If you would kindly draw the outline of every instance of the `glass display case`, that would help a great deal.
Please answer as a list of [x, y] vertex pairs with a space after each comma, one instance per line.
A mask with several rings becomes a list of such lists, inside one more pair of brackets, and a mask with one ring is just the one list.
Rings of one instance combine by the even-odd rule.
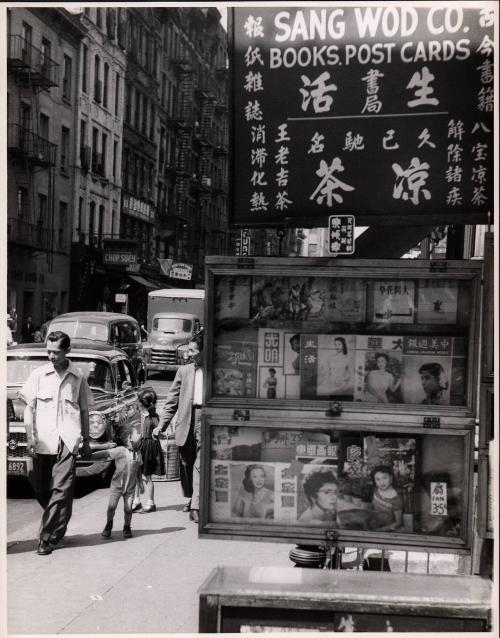
[[381, 542], [385, 544], [436, 545], [458, 548], [466, 546], [469, 540], [470, 514], [468, 505], [471, 485], [472, 430], [424, 430], [420, 428], [384, 428], [353, 423], [331, 426], [318, 423], [302, 424], [274, 419], [266, 422], [238, 423], [210, 416], [204, 420], [204, 461], [206, 490], [200, 533], [236, 534], [248, 537], [265, 536], [298, 542], [308, 539], [321, 542], [332, 529], [339, 540], [360, 544]]
[[238, 401], [251, 405], [292, 407], [298, 403], [324, 410], [325, 402], [340, 401], [345, 411], [384, 412], [388, 409], [413, 414], [434, 412], [472, 418], [476, 408], [476, 370], [474, 364], [478, 333], [477, 311], [481, 264], [468, 262], [443, 262], [442, 270], [434, 272], [428, 262], [393, 260], [373, 261], [318, 259], [269, 259], [208, 258], [207, 290], [211, 290], [208, 312], [214, 319], [208, 342], [211, 369], [208, 379], [208, 401], [214, 405]]
[[472, 513], [473, 439], [477, 408], [481, 262], [449, 261], [207, 257], [206, 262], [206, 375], [202, 445], [202, 501], [199, 534], [316, 544], [328, 541], [367, 547], [431, 548], [468, 553], [471, 547]]

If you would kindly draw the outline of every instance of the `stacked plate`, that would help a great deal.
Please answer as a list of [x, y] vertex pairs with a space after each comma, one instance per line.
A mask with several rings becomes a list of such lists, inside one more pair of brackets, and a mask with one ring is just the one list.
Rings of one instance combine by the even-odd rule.
[[302, 546], [300, 545], [290, 551], [289, 556], [290, 560], [300, 567], [308, 567], [313, 568], [322, 566], [326, 559], [326, 551], [316, 546]]

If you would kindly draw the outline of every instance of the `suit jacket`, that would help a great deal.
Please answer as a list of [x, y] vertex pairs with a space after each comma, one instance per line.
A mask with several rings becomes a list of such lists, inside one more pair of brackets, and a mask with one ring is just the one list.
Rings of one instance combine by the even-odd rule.
[[175, 433], [175, 441], [177, 446], [184, 446], [191, 426], [194, 389], [195, 369], [194, 363], [190, 363], [179, 367], [173, 382], [168, 392], [162, 413], [162, 427], [167, 427], [176, 413], [177, 415]]

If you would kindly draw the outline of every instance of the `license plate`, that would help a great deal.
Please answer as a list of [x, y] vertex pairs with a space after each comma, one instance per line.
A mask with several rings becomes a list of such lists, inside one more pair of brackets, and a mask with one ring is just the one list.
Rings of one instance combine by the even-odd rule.
[[27, 461], [7, 461], [7, 475], [20, 475], [25, 476], [28, 474]]

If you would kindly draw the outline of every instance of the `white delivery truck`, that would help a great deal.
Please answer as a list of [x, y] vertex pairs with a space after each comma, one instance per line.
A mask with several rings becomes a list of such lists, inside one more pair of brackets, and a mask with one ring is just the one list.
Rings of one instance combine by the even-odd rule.
[[144, 347], [144, 354], [146, 379], [149, 371], [175, 371], [181, 365], [187, 362], [187, 350], [189, 340], [201, 331], [203, 322], [205, 290], [199, 289], [172, 289], [154, 290], [148, 294], [147, 329], [148, 339]]

